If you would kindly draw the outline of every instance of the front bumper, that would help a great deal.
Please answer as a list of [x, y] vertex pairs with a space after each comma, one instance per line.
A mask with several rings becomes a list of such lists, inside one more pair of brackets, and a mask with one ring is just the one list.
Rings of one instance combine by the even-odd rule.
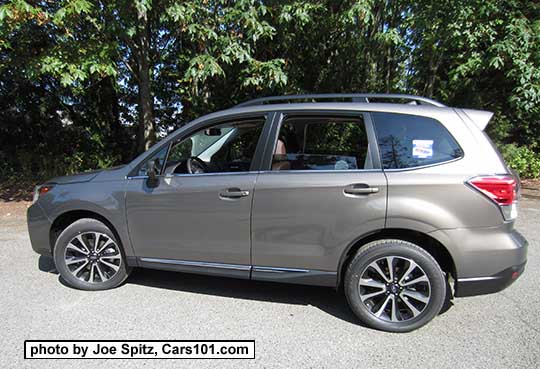
[[39, 204], [35, 203], [29, 207], [27, 211], [27, 220], [28, 230], [32, 247], [35, 252], [42, 255], [52, 256], [50, 244], [50, 234], [51, 222], [45, 214]]

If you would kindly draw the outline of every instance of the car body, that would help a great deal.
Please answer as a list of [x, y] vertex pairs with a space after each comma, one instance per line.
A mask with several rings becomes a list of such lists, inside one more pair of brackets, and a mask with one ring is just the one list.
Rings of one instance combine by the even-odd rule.
[[[492, 115], [488, 112], [451, 108], [424, 98], [409, 96], [353, 94], [290, 96], [258, 100], [199, 118], [176, 131], [125, 166], [52, 179], [37, 189], [36, 201], [28, 210], [28, 226], [33, 249], [41, 255], [53, 255], [55, 246], [65, 228], [82, 218], [94, 219], [106, 225], [119, 244], [127, 267], [142, 267], [248, 279], [338, 287], [343, 284], [348, 266], [363, 246], [381, 240], [399, 240], [418, 245], [436, 261], [445, 278], [453, 279], [455, 297], [496, 292], [508, 286], [522, 273], [526, 262], [527, 241], [513, 228], [517, 212], [518, 180], [507, 167], [483, 131]], [[491, 180], [511, 183], [512, 198], [499, 201], [490, 192]], [[386, 103], [386, 99], [403, 99], [414, 104]], [[349, 99], [353, 101], [307, 102], [304, 101]], [[399, 261], [402, 270], [410, 261]], [[226, 159], [211, 161], [219, 155]], [[407, 128], [395, 129], [402, 124]]]

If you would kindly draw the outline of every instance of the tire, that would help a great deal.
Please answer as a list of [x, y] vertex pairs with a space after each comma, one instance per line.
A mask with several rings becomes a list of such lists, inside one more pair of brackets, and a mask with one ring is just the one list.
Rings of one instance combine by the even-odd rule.
[[[83, 290], [104, 290], [116, 287], [123, 283], [128, 277], [131, 270], [126, 264], [124, 252], [121, 245], [110, 228], [96, 219], [84, 218], [76, 221], [63, 230], [56, 242], [54, 249], [54, 259], [56, 267], [64, 281], [72, 287]], [[98, 241], [97, 248], [94, 240]]]
[[[344, 289], [349, 305], [357, 317], [369, 327], [388, 332], [408, 332], [419, 328], [431, 321], [442, 309], [446, 294], [446, 283], [444, 275], [436, 260], [426, 251], [413, 243], [392, 239], [385, 239], [369, 243], [360, 248], [349, 264], [347, 268], [344, 280]], [[392, 267], [392, 280], [389, 271], [390, 263]]]

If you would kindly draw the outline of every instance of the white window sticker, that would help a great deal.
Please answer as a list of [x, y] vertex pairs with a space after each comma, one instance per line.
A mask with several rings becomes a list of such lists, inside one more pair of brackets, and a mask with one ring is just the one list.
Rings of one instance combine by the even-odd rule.
[[412, 154], [413, 158], [429, 158], [433, 156], [433, 140], [413, 140], [412, 143], [413, 143]]

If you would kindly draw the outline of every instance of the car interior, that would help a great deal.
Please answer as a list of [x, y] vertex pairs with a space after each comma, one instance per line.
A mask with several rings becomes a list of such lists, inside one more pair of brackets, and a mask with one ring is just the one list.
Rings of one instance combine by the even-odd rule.
[[[300, 117], [287, 118], [281, 125], [272, 160], [271, 171], [301, 170], [352, 170], [373, 168], [373, 164], [364, 123], [361, 118], [341, 117]], [[154, 156], [155, 167], [158, 173], [166, 174], [192, 174], [238, 172], [249, 171], [262, 130], [265, 121], [258, 119], [227, 123], [198, 131], [187, 138], [174, 143], [167, 156], [166, 148]]]
[[373, 166], [364, 125], [360, 119], [342, 118], [297, 117], [289, 119], [283, 122], [273, 155], [272, 170], [276, 171], [289, 170], [342, 170], [369, 169]]
[[199, 131], [193, 135], [173, 145], [168, 156], [164, 174], [190, 174], [236, 172], [249, 171], [264, 121], [254, 120], [229, 123]]

